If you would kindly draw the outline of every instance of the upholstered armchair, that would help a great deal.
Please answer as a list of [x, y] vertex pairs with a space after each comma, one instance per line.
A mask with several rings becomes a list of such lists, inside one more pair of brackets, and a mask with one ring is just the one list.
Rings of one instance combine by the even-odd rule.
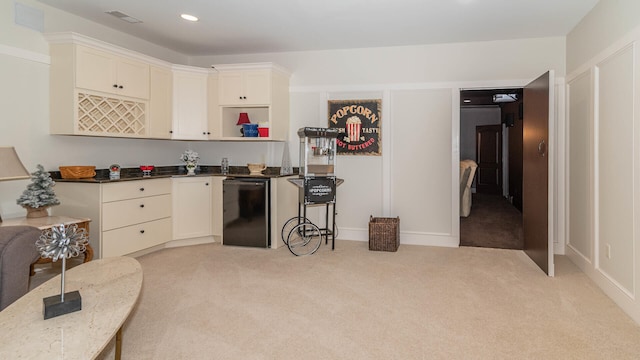
[[465, 217], [469, 216], [471, 208], [472, 202], [472, 193], [471, 188], [476, 171], [477, 167], [477, 163], [475, 161], [467, 159], [468, 160], [461, 160], [460, 163], [460, 216]]
[[5, 226], [0, 228], [0, 310], [5, 308], [19, 298], [28, 292], [29, 288], [30, 264], [37, 260], [40, 256], [36, 248], [35, 243], [41, 234], [40, 230], [34, 227], [26, 226]]

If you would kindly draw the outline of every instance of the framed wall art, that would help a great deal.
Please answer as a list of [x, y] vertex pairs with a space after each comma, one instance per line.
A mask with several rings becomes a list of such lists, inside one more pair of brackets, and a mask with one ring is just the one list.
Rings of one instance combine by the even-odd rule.
[[368, 100], [328, 100], [328, 112], [329, 116], [328, 123], [328, 128], [337, 128], [339, 132], [337, 140], [337, 155], [366, 155], [381, 156], [381, 99], [370, 99]]

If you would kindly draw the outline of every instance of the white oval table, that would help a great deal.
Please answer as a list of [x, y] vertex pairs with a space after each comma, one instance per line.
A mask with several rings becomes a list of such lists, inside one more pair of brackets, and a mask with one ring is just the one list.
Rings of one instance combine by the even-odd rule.
[[132, 310], [140, 294], [143, 276], [141, 266], [135, 259], [127, 257], [114, 257], [84, 263], [65, 272], [65, 292], [78, 290], [82, 298], [82, 310], [44, 320], [43, 313], [43, 298], [60, 294], [60, 275], [56, 276], [28, 293], [0, 312], [0, 359], [94, 359], [116, 335], [116, 359], [120, 358], [122, 326]]

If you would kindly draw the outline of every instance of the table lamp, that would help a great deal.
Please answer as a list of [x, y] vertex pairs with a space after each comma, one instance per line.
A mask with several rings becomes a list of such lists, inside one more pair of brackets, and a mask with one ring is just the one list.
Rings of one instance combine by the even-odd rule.
[[[17, 154], [14, 147], [0, 147], [0, 181], [26, 179], [30, 178], [30, 174], [22, 163]], [[2, 222], [2, 219], [0, 215], [0, 222]]]
[[[250, 120], [248, 116], [248, 113], [244, 112], [240, 112], [242, 113], [239, 113], [239, 117], [237, 122], [236, 124], [237, 126], [241, 126], [242, 124], [246, 124], [250, 123]], [[245, 135], [244, 134], [241, 127], [241, 134]]]

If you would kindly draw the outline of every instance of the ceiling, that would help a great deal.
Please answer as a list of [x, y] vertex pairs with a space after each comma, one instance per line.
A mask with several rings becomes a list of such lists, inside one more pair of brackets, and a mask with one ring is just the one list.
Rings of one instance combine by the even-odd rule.
[[[186, 55], [218, 55], [394, 46], [560, 36], [565, 36], [599, 0], [318, 0], [40, 0], [40, 2], [135, 36]], [[142, 21], [137, 24], [131, 24], [106, 13], [115, 10]], [[200, 20], [194, 24], [178, 17], [182, 12], [197, 16]]]

